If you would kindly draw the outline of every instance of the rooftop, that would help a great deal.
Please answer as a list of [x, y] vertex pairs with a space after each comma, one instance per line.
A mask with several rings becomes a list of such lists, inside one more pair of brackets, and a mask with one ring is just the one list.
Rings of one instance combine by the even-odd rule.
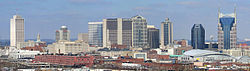
[[217, 52], [206, 50], [194, 49], [192, 50], [187, 51], [183, 54], [186, 55], [193, 56], [197, 56], [205, 54], [218, 54], [220, 52]]

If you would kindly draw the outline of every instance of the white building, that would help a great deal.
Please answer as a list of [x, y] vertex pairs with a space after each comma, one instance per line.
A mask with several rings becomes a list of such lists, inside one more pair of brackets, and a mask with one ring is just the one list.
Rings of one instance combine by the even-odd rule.
[[7, 52], [8, 58], [15, 59], [29, 58], [33, 58], [36, 56], [34, 55], [41, 54], [40, 51], [35, 51], [23, 50], [17, 49], [14, 47], [9, 47], [9, 49], [5, 49], [6, 54]]
[[177, 49], [175, 48], [168, 48], [164, 49], [153, 49], [157, 51], [157, 54], [162, 55], [176, 55], [177, 53]]
[[14, 15], [12, 19], [10, 19], [10, 46], [14, 46], [14, 47], [18, 44], [16, 43], [23, 42], [25, 41], [24, 34], [24, 19], [19, 15]]

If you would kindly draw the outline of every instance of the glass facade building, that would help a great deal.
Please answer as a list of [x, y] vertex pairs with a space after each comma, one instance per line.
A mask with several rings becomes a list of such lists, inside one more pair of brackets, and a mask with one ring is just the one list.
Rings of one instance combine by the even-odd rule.
[[194, 50], [195, 49], [204, 49], [205, 48], [204, 44], [205, 46], [205, 30], [201, 24], [194, 24], [191, 30], [191, 44]]
[[104, 46], [103, 45], [103, 32], [102, 34], [103, 30], [103, 22], [89, 22], [88, 25], [88, 40], [89, 46], [100, 47]]
[[236, 22], [236, 13], [229, 14], [225, 14], [219, 13], [219, 17], [218, 21], [219, 19], [218, 26], [218, 48], [221, 49], [227, 49], [236, 48], [237, 39]]
[[153, 26], [149, 25], [147, 26], [148, 28], [148, 43], [150, 48], [159, 48], [159, 43], [160, 45], [159, 38], [159, 29], [158, 29]]

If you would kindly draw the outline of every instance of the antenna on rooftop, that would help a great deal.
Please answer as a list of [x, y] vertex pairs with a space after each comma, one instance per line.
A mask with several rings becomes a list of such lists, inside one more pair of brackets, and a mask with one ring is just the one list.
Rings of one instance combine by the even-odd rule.
[[16, 8], [15, 11], [15, 15], [17, 15], [18, 8]]

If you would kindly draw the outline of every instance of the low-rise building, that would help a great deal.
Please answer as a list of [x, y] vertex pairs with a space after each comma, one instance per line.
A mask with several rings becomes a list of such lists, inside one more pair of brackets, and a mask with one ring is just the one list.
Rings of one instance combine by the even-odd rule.
[[233, 48], [231, 49], [223, 49], [222, 52], [226, 54], [228, 54], [232, 56], [238, 57], [239, 56], [250, 56], [250, 49], [246, 48], [248, 49], [238, 48]]
[[134, 53], [136, 53], [136, 51], [128, 51], [130, 50], [126, 51], [112, 51], [106, 50], [108, 51], [97, 51], [103, 56], [108, 56], [113, 57], [126, 56], [134, 56]]
[[65, 54], [75, 54], [83, 52], [88, 52], [97, 50], [93, 47], [94, 48], [89, 48], [87, 43], [86, 43], [82, 41], [58, 41], [60, 42], [56, 42], [50, 45], [48, 45], [49, 49], [49, 53], [53, 53], [56, 54], [54, 53]]
[[8, 51], [7, 49], [6, 49], [9, 56], [8, 57], [8, 58], [15, 59], [30, 59], [35, 58], [35, 55], [40, 54], [41, 54], [40, 51], [36, 51], [24, 50], [17, 49], [14, 47], [9, 47]]
[[157, 51], [157, 54], [162, 55], [176, 55], [177, 53], [177, 49], [175, 48], [168, 48], [164, 49], [153, 49]]
[[236, 60], [236, 58], [231, 56], [230, 55], [217, 52], [206, 50], [194, 49], [192, 50], [187, 51], [182, 55], [184, 56], [178, 57], [178, 59], [179, 61], [184, 62], [190, 63], [197, 62], [235, 62]]
[[35, 57], [34, 62], [43, 62], [53, 64], [63, 65], [70, 66], [82, 65], [87, 66], [92, 66], [94, 63], [94, 58], [95, 60], [94, 56], [86, 56], [88, 55], [84, 56], [77, 56], [61, 55], [38, 55], [36, 56]]
[[39, 42], [30, 40], [26, 42], [18, 42], [16, 47], [18, 48], [16, 49], [20, 49], [26, 47], [34, 47], [39, 45], [40, 46], [46, 47], [46, 42]]

